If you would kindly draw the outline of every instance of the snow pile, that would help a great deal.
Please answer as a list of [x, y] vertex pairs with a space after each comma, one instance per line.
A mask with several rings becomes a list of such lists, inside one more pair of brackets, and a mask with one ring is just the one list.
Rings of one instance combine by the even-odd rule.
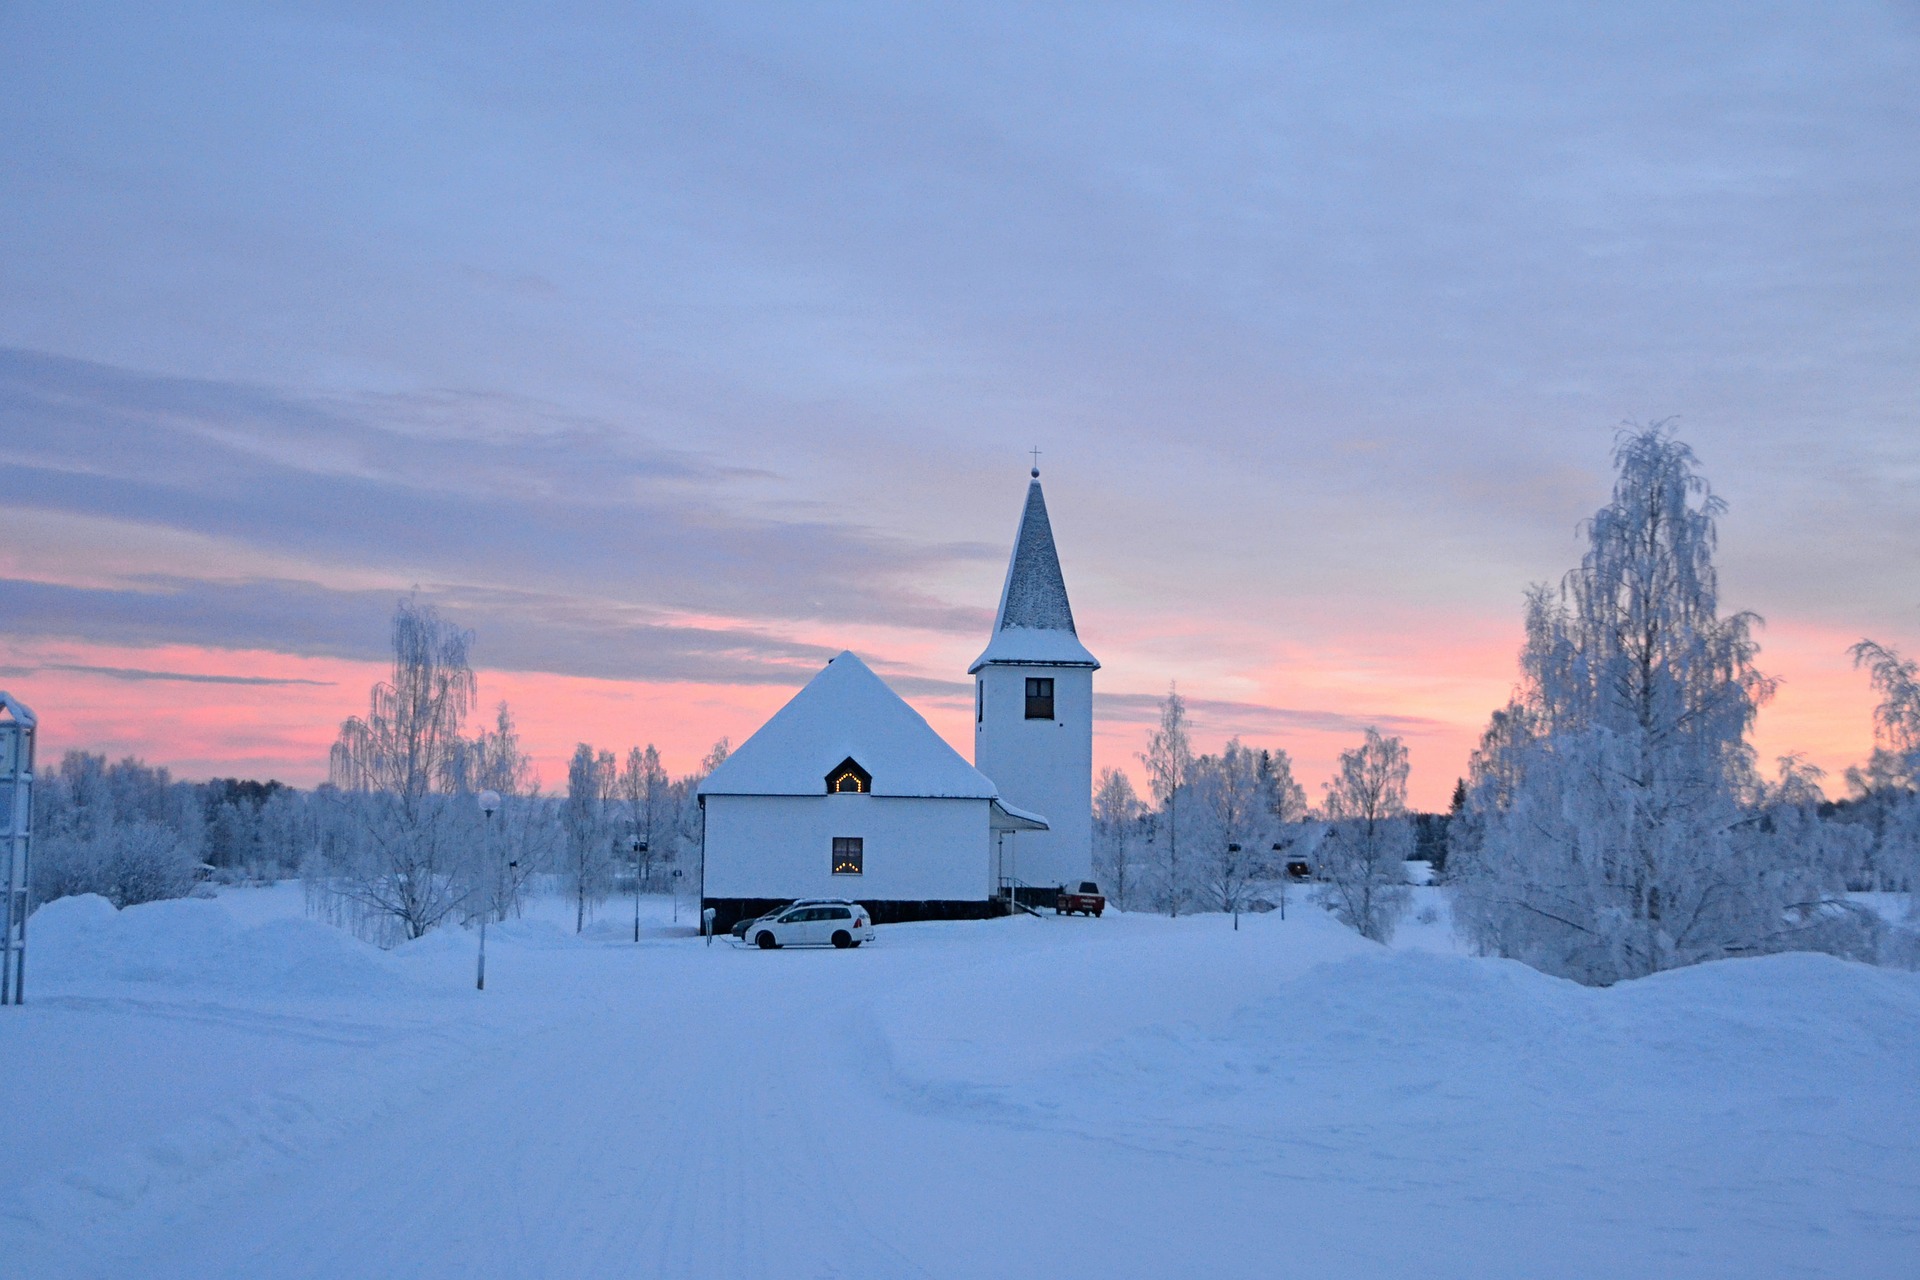
[[1810, 953], [1697, 965], [1600, 990], [1549, 977], [1516, 963], [1412, 952], [1378, 952], [1320, 966], [1213, 1026], [1170, 1024], [1140, 1031], [979, 1099], [982, 1118], [998, 1111], [1008, 1123], [1233, 1167], [1244, 1175], [1296, 1180], [1311, 1170], [1317, 1213], [1363, 1219], [1382, 1184], [1405, 1188], [1409, 1218], [1444, 1222], [1466, 1203], [1513, 1215], [1546, 1202], [1572, 1206], [1638, 1234], [1703, 1232], [1723, 1245], [1747, 1235], [1805, 1244], [1842, 1225], [1868, 1252], [1919, 1229], [1911, 1134], [1920, 1133], [1920, 1094], [1912, 1076], [1920, 1055], [1920, 975], [1880, 970]]
[[1610, 1108], [1614, 1115], [1701, 1112], [1702, 1099], [1713, 1098], [1712, 1112], [1753, 1117], [1812, 1106], [1920, 1128], [1920, 1091], [1911, 1087], [1912, 1064], [1920, 1060], [1920, 977], [1803, 953], [1701, 965], [1599, 990], [1547, 976], [1517, 963], [1412, 952], [1378, 952], [1320, 966], [1210, 1030], [1178, 1025], [1156, 1028], [1083, 1056], [1032, 1090], [1031, 1100], [1051, 1110], [1226, 1108], [1268, 1132], [1362, 1121], [1374, 1125], [1464, 1112]]
[[151, 903], [118, 910], [96, 894], [58, 899], [37, 909], [30, 922], [31, 981], [45, 990], [70, 991], [106, 984], [147, 983], [242, 992], [251, 996], [358, 997], [392, 992], [403, 981], [385, 957], [336, 928], [301, 918], [278, 918], [249, 926], [239, 923], [216, 901], [185, 899]]

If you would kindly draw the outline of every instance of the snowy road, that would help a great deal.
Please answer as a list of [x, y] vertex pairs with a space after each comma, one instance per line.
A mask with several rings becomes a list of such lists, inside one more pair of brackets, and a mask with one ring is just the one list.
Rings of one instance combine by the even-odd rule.
[[[895, 927], [861, 952], [743, 952], [681, 940], [622, 946], [503, 941], [485, 997], [392, 996], [380, 1027], [222, 1119], [226, 1143], [145, 1143], [146, 1176], [94, 1187], [44, 1176], [0, 1230], [8, 1276], [296, 1277], [903, 1276], [1910, 1276], [1920, 1249], [1920, 980], [1806, 956], [1714, 967], [1607, 993], [1568, 987], [1510, 965], [1371, 949], [1314, 912], [1229, 932], [1222, 920], [1029, 921]], [[463, 959], [453, 941], [414, 962], [422, 987], [455, 982]], [[229, 1017], [294, 1017], [234, 1002]]]

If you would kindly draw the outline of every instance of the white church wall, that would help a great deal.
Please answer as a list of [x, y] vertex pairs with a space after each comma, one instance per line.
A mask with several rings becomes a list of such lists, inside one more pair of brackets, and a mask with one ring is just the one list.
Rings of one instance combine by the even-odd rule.
[[[986, 800], [822, 794], [813, 796], [710, 795], [706, 799], [704, 895], [709, 898], [759, 899], [840, 896], [857, 901], [983, 900], [993, 893], [988, 804]], [[834, 837], [862, 838], [864, 871], [858, 876], [832, 874], [831, 857]]]
[[[1050, 830], [1018, 835], [1015, 873], [1020, 880], [1033, 885], [1072, 885], [1091, 877], [1092, 670], [1085, 667], [993, 665], [978, 670], [975, 766], [992, 780], [1007, 803], [1038, 813], [1048, 821]], [[1025, 683], [1028, 676], [1054, 679], [1054, 719], [1025, 719]]]

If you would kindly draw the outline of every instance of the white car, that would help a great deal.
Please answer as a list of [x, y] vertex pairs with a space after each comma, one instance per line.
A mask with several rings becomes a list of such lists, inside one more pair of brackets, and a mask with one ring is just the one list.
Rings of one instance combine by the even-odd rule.
[[795, 945], [831, 945], [838, 948], [856, 947], [874, 938], [870, 915], [863, 906], [847, 901], [813, 901], [798, 903], [753, 922], [745, 934], [746, 940], [764, 949]]

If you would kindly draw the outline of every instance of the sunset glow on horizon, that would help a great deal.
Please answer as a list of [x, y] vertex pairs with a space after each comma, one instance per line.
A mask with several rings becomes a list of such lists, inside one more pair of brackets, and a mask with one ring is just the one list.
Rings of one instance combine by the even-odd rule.
[[[56, 708], [57, 715], [43, 715], [42, 752], [85, 749], [165, 765], [181, 778], [249, 777], [307, 787], [326, 781], [328, 751], [344, 718], [365, 714], [370, 687], [390, 673], [383, 662], [175, 646], [135, 649], [57, 642], [0, 645], [0, 685], [37, 709]], [[566, 758], [580, 740], [623, 755], [629, 746], [656, 744], [670, 773], [684, 775], [723, 737], [738, 746], [814, 673], [796, 673], [792, 683], [743, 685], [636, 682], [488, 669], [482, 636], [476, 641], [478, 693], [469, 731], [490, 727], [496, 704], [506, 701], [543, 789], [564, 788]], [[1799, 753], [1828, 773], [1835, 793], [1846, 768], [1863, 760], [1871, 741], [1872, 698], [1865, 677], [1851, 668], [1844, 639], [1832, 633], [1771, 628], [1762, 649], [1763, 669], [1783, 679], [1779, 694], [1762, 712], [1754, 745], [1766, 773], [1780, 754]], [[1407, 740], [1415, 764], [1410, 798], [1418, 808], [1443, 809], [1490, 712], [1512, 684], [1513, 654], [1452, 655], [1455, 663], [1397, 692], [1375, 690], [1376, 722]], [[1297, 777], [1315, 797], [1340, 751], [1355, 745], [1362, 722], [1323, 708], [1316, 723], [1288, 722], [1271, 709], [1315, 689], [1332, 691], [1328, 707], [1356, 696], [1349, 672], [1290, 667], [1250, 682], [1249, 698], [1221, 698], [1185, 682], [1196, 752], [1216, 752], [1229, 737], [1290, 754]], [[1118, 687], [1096, 675], [1095, 768], [1118, 767], [1146, 791], [1140, 759], [1163, 690]], [[957, 751], [972, 757], [971, 695], [961, 691], [904, 695]], [[879, 652], [860, 652], [894, 679], [902, 673]], [[1473, 658], [1508, 672], [1472, 672]], [[954, 677], [930, 671], [907, 673], [932, 681]]]

